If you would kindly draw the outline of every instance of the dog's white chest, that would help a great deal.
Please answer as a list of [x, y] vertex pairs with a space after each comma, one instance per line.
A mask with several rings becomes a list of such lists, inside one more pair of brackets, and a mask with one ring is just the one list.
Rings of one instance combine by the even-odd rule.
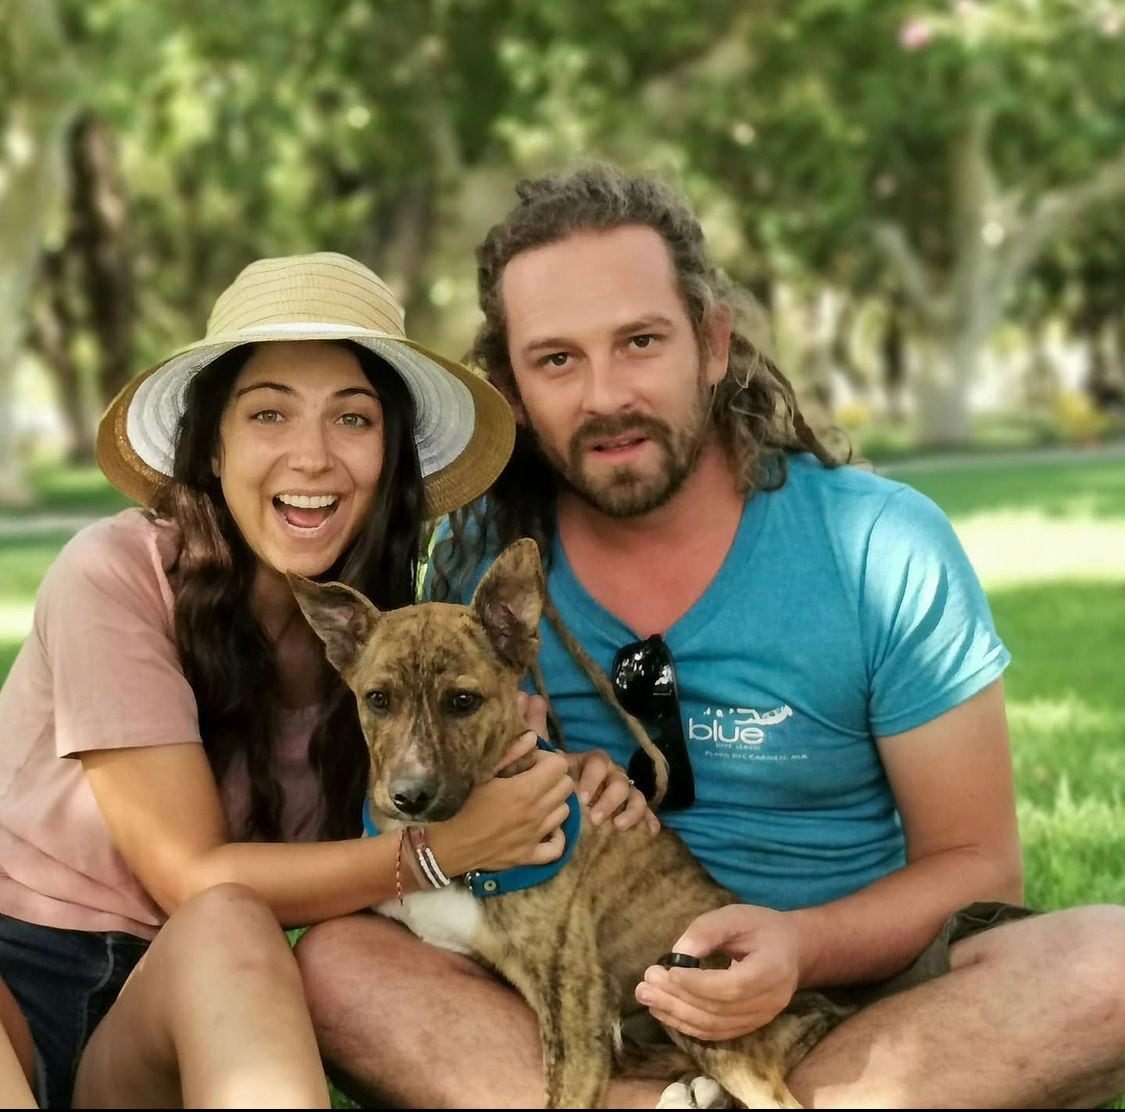
[[376, 910], [385, 916], [402, 922], [416, 935], [428, 943], [462, 954], [471, 955], [476, 952], [473, 942], [481, 922], [482, 914], [479, 902], [462, 884], [455, 883], [444, 889], [411, 893], [405, 896], [401, 905], [396, 898], [377, 905]]

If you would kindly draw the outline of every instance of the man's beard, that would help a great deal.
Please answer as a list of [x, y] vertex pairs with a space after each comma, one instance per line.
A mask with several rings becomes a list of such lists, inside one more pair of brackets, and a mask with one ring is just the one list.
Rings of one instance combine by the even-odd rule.
[[[709, 429], [708, 393], [701, 391], [694, 402], [689, 419], [677, 429], [657, 418], [640, 414], [594, 417], [583, 424], [571, 438], [565, 458], [537, 438], [539, 448], [565, 486], [595, 509], [610, 517], [621, 519], [644, 515], [667, 504], [681, 489], [696, 467]], [[618, 439], [626, 436], [646, 437], [658, 447], [661, 457], [658, 469], [652, 474], [642, 473], [630, 464], [603, 469], [595, 479], [587, 473], [583, 465], [590, 442]]]

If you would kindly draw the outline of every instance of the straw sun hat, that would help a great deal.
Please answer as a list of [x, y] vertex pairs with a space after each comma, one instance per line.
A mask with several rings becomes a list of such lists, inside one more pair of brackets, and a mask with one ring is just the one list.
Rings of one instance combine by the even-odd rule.
[[133, 499], [147, 505], [172, 472], [178, 426], [185, 407], [185, 390], [195, 374], [221, 354], [242, 344], [299, 340], [353, 340], [381, 356], [404, 379], [416, 406], [414, 435], [425, 483], [428, 515], [436, 517], [472, 500], [489, 487], [509, 458], [515, 436], [510, 406], [492, 386], [460, 365], [431, 352], [405, 336], [403, 311], [386, 284], [368, 268], [340, 253], [321, 253], [261, 260], [248, 265], [216, 301], [204, 338], [134, 378], [110, 404], [99, 424], [96, 451], [98, 463], [113, 485]]

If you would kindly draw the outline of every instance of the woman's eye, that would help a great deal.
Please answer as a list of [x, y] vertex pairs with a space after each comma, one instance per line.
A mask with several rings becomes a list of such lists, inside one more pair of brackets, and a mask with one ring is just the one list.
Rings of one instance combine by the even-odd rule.
[[256, 412], [252, 415], [251, 420], [259, 423], [270, 424], [279, 422], [283, 419], [281, 413], [276, 410], [264, 410]]
[[364, 414], [356, 413], [348, 413], [343, 415], [339, 418], [339, 422], [347, 427], [356, 428], [366, 428], [371, 427], [373, 423], [371, 419]]

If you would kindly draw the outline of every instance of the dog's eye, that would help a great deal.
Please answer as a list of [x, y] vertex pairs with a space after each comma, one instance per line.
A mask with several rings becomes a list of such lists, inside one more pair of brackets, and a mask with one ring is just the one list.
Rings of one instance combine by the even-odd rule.
[[482, 696], [473, 692], [459, 691], [447, 695], [446, 708], [448, 713], [459, 716], [470, 714], [477, 710], [483, 702]]
[[385, 691], [377, 690], [372, 690], [365, 693], [364, 697], [367, 704], [372, 710], [383, 712], [388, 710], [390, 705], [390, 700], [389, 696]]

